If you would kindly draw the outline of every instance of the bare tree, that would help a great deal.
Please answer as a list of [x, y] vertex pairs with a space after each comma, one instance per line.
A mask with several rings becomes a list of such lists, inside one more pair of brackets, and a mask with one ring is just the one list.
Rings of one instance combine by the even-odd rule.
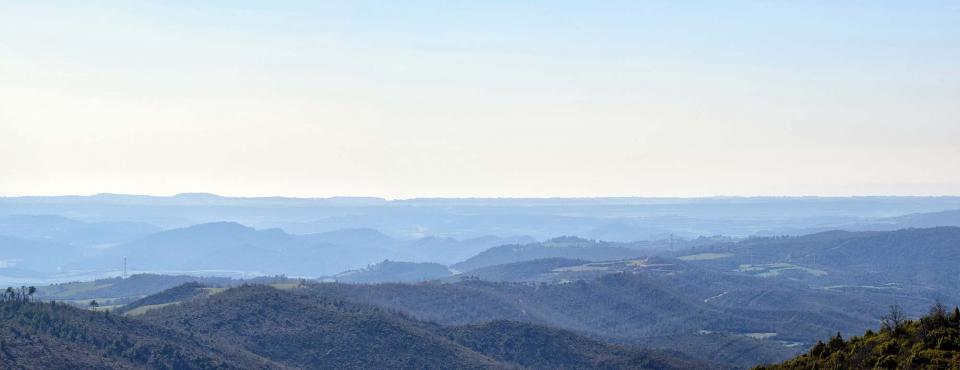
[[36, 288], [32, 286], [28, 287], [22, 286], [19, 288], [7, 287], [0, 296], [0, 301], [9, 302], [25, 302], [29, 301], [32, 297], [32, 295], [36, 292]]
[[929, 316], [933, 317], [946, 319], [947, 315], [947, 307], [943, 304], [941, 300], [937, 299], [933, 306], [932, 305], [929, 312]]
[[881, 316], [880, 319], [883, 330], [895, 332], [900, 330], [907, 319], [906, 315], [899, 305], [894, 305], [889, 306], [889, 312]]

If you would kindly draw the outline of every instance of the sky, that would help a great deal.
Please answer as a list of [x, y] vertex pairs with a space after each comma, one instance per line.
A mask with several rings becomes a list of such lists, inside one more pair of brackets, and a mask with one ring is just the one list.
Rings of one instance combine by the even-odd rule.
[[267, 1], [0, 1], [0, 196], [123, 193], [166, 195], [189, 191], [245, 196], [511, 197], [782, 195], [960, 195], [960, 1]]

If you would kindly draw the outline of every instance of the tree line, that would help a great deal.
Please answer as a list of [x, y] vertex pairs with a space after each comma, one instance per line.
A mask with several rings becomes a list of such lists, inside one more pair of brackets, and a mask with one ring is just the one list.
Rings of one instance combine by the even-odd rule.
[[32, 286], [22, 286], [18, 288], [11, 287], [7, 287], [6, 289], [0, 297], [0, 302], [29, 302], [36, 291], [36, 287]]

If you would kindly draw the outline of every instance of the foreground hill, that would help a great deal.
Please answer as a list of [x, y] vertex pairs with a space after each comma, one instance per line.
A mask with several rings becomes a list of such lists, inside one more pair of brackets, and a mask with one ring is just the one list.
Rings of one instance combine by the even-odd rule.
[[146, 321], [160, 325], [198, 333], [224, 344], [264, 356], [293, 367], [322, 368], [337, 366], [343, 368], [473, 368], [495, 367], [496, 361], [451, 343], [433, 333], [429, 326], [375, 309], [339, 301], [288, 293], [264, 286], [245, 286], [223, 292], [205, 299], [196, 300], [147, 312], [141, 317]]
[[[198, 334], [222, 346], [252, 353], [288, 366], [299, 368], [499, 368], [580, 368], [584, 367], [668, 369], [698, 367], [702, 365], [658, 352], [649, 352], [604, 344], [564, 330], [543, 328], [532, 324], [505, 323], [467, 327], [446, 327], [421, 321], [369, 305], [327, 296], [314, 294], [302, 289], [283, 291], [265, 286], [243, 286], [219, 293], [148, 311], [138, 318], [153, 324]], [[569, 363], [559, 361], [554, 355], [565, 352]]]
[[61, 304], [30, 302], [23, 298], [9, 299], [5, 295], [0, 302], [0, 368], [33, 369], [321, 369], [329, 368], [362, 369], [380, 368], [457, 369], [570, 369], [581, 368], [632, 369], [672, 369], [711, 368], [706, 364], [688, 360], [677, 354], [616, 346], [589, 339], [572, 332], [524, 323], [502, 321], [470, 326], [452, 327], [425, 322], [369, 305], [309, 294], [300, 289], [285, 291], [262, 285], [241, 286], [200, 296], [182, 293], [198, 290], [197, 284], [187, 284], [155, 296], [182, 300], [131, 318], [100, 311], [89, 311]]
[[855, 336], [845, 341], [840, 334], [830, 338], [827, 343], [819, 342], [808, 352], [777, 365], [758, 366], [757, 370], [848, 369], [960, 369], [960, 310], [955, 308], [952, 313], [948, 313], [943, 306], [936, 305], [932, 308], [929, 314], [917, 320], [908, 320], [900, 322], [895, 314], [886, 316], [883, 326], [879, 332], [868, 331], [862, 336]]
[[[862, 330], [870, 325], [872, 313], [852, 314], [826, 308], [828, 302], [844, 302], [856, 313], [866, 304], [834, 292], [805, 290], [801, 287], [787, 286], [745, 277], [754, 283], [751, 298], [717, 305], [707, 298], [718, 293], [691, 289], [675, 289], [683, 281], [640, 274], [613, 273], [593, 279], [553, 284], [502, 283], [469, 280], [457, 283], [353, 285], [345, 284], [315, 284], [306, 289], [311, 294], [369, 303], [406, 312], [415, 317], [448, 325], [471, 325], [497, 320], [521, 321], [552, 326], [580, 332], [606, 341], [680, 350], [689, 355], [712, 362], [743, 366], [781, 360], [796, 354], [799, 349], [836, 330]], [[812, 301], [793, 307], [765, 308], [743, 308], [751, 300], [770, 294], [775, 301], [777, 296], [789, 296], [795, 292], [803, 292], [801, 301]], [[688, 273], [672, 271], [663, 273], [669, 277]]]
[[140, 321], [130, 320], [114, 315], [84, 310], [60, 304], [0, 301], [0, 368], [9, 369], [238, 369], [252, 368], [275, 369], [283, 367], [251, 353], [233, 351], [218, 347], [206, 341], [188, 334]]
[[475, 325], [450, 327], [441, 331], [450, 339], [473, 350], [509, 364], [532, 368], [553, 369], [633, 369], [708, 368], [714, 367], [706, 363], [682, 360], [680, 354], [635, 349], [627, 347], [613, 346], [583, 337], [564, 330], [512, 321], [499, 320]]

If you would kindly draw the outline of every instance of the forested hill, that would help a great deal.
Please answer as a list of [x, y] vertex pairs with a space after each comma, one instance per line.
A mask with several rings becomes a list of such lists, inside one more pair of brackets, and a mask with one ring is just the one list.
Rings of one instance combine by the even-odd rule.
[[117, 315], [80, 309], [59, 303], [42, 303], [19, 299], [9, 299], [5, 296], [0, 303], [0, 369], [243, 369], [247, 368], [278, 369], [284, 367], [269, 360], [249, 353], [224, 350], [199, 337], [140, 321], [126, 319]]
[[[10, 290], [0, 297], [0, 369], [372, 369], [395, 368], [422, 369], [571, 369], [590, 368], [613, 369], [686, 369], [711, 367], [678, 354], [608, 344], [565, 330], [524, 323], [501, 321], [479, 325], [447, 326], [416, 320], [400, 313], [360, 303], [310, 294], [298, 287], [285, 291], [262, 285], [251, 285], [214, 291], [202, 296], [180, 296], [184, 301], [147, 311], [141, 315], [124, 316], [104, 311], [85, 310], [60, 303], [33, 302], [32, 289]], [[171, 298], [180, 290], [197, 289], [196, 284], [188, 284], [155, 296]]]
[[818, 342], [809, 352], [777, 365], [758, 366], [756, 370], [846, 369], [960, 369], [960, 309], [955, 308], [949, 313], [944, 306], [938, 304], [931, 308], [930, 313], [917, 320], [906, 320], [904, 314], [895, 307], [882, 320], [882, 328], [877, 332], [869, 330], [862, 336], [855, 336], [845, 340], [839, 333], [825, 342]]
[[680, 368], [702, 368], [702, 364], [682, 359], [677, 355], [610, 345], [590, 339], [566, 330], [554, 329], [523, 323], [503, 323], [492, 325], [453, 327], [419, 321], [402, 314], [365, 304], [315, 294], [297, 289], [284, 291], [266, 286], [243, 286], [194, 300], [149, 311], [142, 316], [142, 320], [187, 332], [203, 333], [213, 341], [262, 356], [294, 368], [415, 368], [422, 369], [453, 368], [527, 368], [542, 369], [587, 368], [673, 369]]

